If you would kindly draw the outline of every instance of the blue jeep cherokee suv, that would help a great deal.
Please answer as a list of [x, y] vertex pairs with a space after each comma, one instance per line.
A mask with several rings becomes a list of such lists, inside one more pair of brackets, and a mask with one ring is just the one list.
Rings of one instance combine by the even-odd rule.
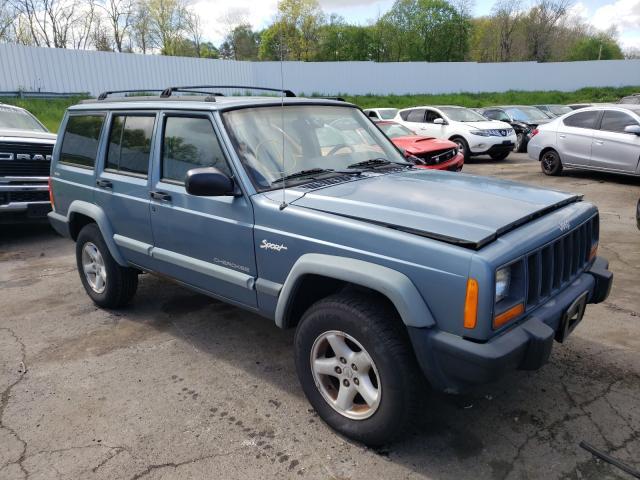
[[381, 444], [401, 432], [416, 413], [421, 371], [435, 389], [456, 393], [474, 384], [491, 381], [510, 369], [537, 370], [548, 360], [554, 339], [562, 342], [582, 318], [586, 304], [604, 301], [613, 282], [607, 261], [597, 256], [599, 226], [597, 209], [577, 196], [494, 179], [414, 168], [358, 107], [341, 101], [284, 97], [224, 97], [219, 94], [185, 95], [186, 87], [168, 89], [159, 96], [116, 98], [108, 94], [68, 109], [54, 153], [51, 174], [54, 209], [48, 217], [58, 232], [76, 241], [77, 265], [85, 291], [97, 305], [112, 309], [131, 301], [141, 272], [156, 272], [203, 293], [260, 314], [284, 328], [296, 328], [294, 347], [297, 372], [307, 398], [323, 419], [337, 431], [368, 444]]

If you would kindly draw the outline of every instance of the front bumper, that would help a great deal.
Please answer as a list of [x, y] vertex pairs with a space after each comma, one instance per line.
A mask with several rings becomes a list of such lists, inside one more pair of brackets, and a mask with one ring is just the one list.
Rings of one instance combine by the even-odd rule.
[[0, 220], [2, 223], [28, 220], [40, 220], [45, 219], [47, 214], [51, 209], [48, 190], [47, 178], [35, 177], [2, 177], [0, 180]]
[[471, 148], [471, 154], [475, 156], [476, 155], [493, 155], [512, 151], [515, 147], [515, 141], [509, 140], [504, 140], [503, 143], [499, 143], [491, 145], [484, 149], [478, 150]]
[[451, 393], [458, 393], [466, 390], [473, 385], [492, 382], [510, 370], [536, 370], [543, 366], [548, 360], [556, 334], [566, 311], [578, 297], [588, 291], [587, 303], [600, 303], [608, 297], [614, 276], [608, 269], [608, 261], [599, 257], [595, 261], [590, 270], [578, 277], [569, 287], [541, 306], [514, 327], [484, 343], [478, 343], [459, 336], [435, 329], [408, 327], [409, 332], [416, 356], [424, 373], [434, 388]]
[[464, 157], [462, 154], [458, 153], [455, 157], [447, 161], [440, 164], [432, 165], [416, 165], [416, 167], [426, 169], [453, 171], [457, 172], [462, 170], [464, 163]]

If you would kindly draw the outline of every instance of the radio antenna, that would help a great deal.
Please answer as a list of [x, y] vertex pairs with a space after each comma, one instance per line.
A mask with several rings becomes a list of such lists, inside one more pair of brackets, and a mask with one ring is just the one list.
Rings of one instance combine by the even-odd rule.
[[283, 20], [281, 6], [281, 0], [279, 0], [278, 3], [279, 29], [280, 68], [281, 80], [281, 119], [282, 147], [282, 169], [281, 173], [282, 193], [282, 202], [279, 207], [282, 212], [287, 206], [286, 200], [285, 167], [285, 132], [284, 109], [284, 71], [283, 67], [284, 57], [283, 34]]

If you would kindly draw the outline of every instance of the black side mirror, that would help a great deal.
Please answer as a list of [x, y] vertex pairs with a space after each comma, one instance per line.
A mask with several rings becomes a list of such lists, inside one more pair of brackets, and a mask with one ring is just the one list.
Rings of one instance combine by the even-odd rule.
[[238, 196], [233, 179], [215, 167], [203, 167], [189, 170], [186, 175], [185, 186], [187, 193], [197, 196]]

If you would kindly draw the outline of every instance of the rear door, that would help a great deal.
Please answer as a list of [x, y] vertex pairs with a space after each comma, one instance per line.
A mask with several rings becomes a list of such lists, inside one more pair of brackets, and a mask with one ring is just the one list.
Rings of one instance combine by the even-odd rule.
[[404, 124], [410, 129], [416, 133], [420, 134], [424, 134], [425, 122], [425, 115], [426, 109], [422, 108], [416, 108], [402, 113], [400, 117], [404, 119]]
[[251, 203], [246, 195], [237, 196], [207, 197], [194, 196], [187, 193], [184, 184], [186, 173], [193, 168], [213, 166], [230, 176], [234, 175], [223, 144], [219, 140], [219, 131], [210, 112], [164, 112], [160, 121], [160, 148], [158, 165], [154, 166], [151, 195], [151, 219], [154, 241], [153, 258], [162, 273], [223, 298], [247, 306], [256, 306], [256, 295], [252, 282], [257, 275], [253, 237], [253, 211]]
[[129, 111], [127, 112], [112, 112], [108, 117], [107, 142], [106, 151], [101, 163], [97, 168], [95, 201], [108, 215], [114, 234], [114, 239], [121, 249], [123, 256], [132, 263], [145, 267], [149, 265], [149, 251], [153, 243], [150, 215], [149, 186], [149, 170], [157, 113], [150, 111]]
[[597, 122], [602, 112], [598, 110], [591, 110], [587, 111], [580, 111], [568, 116], [558, 123], [557, 138], [557, 146], [563, 163], [579, 166], [589, 166], [591, 159], [592, 142]]
[[640, 158], [640, 136], [632, 133], [625, 133], [624, 128], [630, 125], [639, 125], [638, 120], [629, 114], [618, 110], [605, 110], [601, 120], [599, 130], [594, 132], [591, 161], [593, 167], [610, 169], [627, 173], [633, 173], [637, 171]]

